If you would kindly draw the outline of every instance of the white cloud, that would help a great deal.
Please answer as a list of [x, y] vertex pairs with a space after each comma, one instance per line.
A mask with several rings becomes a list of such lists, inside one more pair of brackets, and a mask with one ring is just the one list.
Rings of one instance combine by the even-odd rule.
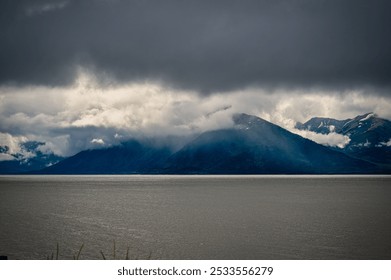
[[[293, 128], [297, 121], [303, 122], [314, 116], [323, 116], [344, 119], [368, 112], [376, 112], [380, 117], [391, 118], [391, 100], [384, 97], [369, 95], [365, 92], [352, 91], [341, 94], [322, 91], [276, 90], [272, 93], [260, 88], [250, 88], [227, 93], [217, 93], [207, 96], [199, 96], [196, 92], [173, 89], [157, 82], [148, 81], [118, 86], [101, 86], [94, 77], [81, 69], [77, 80], [73, 86], [61, 88], [39, 87], [0, 87], [0, 131], [12, 137], [23, 137], [27, 139], [45, 142], [39, 149], [47, 154], [51, 151], [58, 155], [69, 156], [83, 149], [96, 147], [102, 139], [104, 145], [112, 145], [130, 137], [162, 135], [183, 135], [232, 126], [231, 114], [236, 113], [246, 113], [256, 115], [319, 143], [331, 146], [343, 146], [350, 139], [332, 132], [328, 136], [298, 131]], [[0, 146], [6, 142], [4, 138], [0, 138]]]
[[10, 154], [14, 154], [22, 152], [21, 151], [20, 144], [24, 142], [28, 141], [28, 138], [23, 136], [12, 136], [11, 134], [7, 133], [0, 133], [0, 146], [4, 146], [8, 147], [8, 151]]
[[60, 156], [65, 156], [64, 151], [66, 151], [69, 145], [70, 140], [68, 135], [63, 135], [59, 136], [43, 138], [39, 138], [38, 141], [45, 143], [37, 148], [37, 151], [39, 151], [44, 154], [49, 154], [53, 153]]
[[22, 148], [21, 144], [27, 142], [28, 138], [24, 136], [12, 136], [11, 134], [7, 133], [0, 133], [0, 146], [4, 148], [6, 147], [6, 151], [1, 152], [0, 155], [0, 161], [9, 160], [21, 159], [21, 160], [30, 158], [34, 156], [34, 154]]
[[11, 161], [16, 159], [15, 157], [9, 154], [5, 153], [0, 153], [0, 161]]
[[319, 144], [325, 145], [327, 146], [343, 148], [350, 142], [350, 138], [348, 136], [339, 134], [332, 132], [328, 134], [321, 134], [306, 130], [299, 130], [295, 129], [291, 131], [303, 137], [311, 140]]

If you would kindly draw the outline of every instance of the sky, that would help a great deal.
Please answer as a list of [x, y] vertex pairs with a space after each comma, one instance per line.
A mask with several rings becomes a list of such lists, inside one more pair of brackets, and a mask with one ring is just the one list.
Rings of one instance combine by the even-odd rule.
[[231, 116], [235, 113], [246, 113], [256, 115], [318, 142], [332, 146], [343, 146], [348, 139], [335, 133], [328, 136], [299, 132], [293, 128], [297, 121], [304, 122], [314, 116], [344, 119], [374, 111], [380, 117], [391, 119], [391, 1], [371, 0], [243, 0], [239, 1], [169, 0], [163, 1], [153, 0], [6, 0], [0, 3], [0, 147], [8, 146], [8, 152], [0, 151], [0, 160], [12, 159], [11, 153], [25, 153], [26, 157], [34, 156], [20, 148], [20, 144], [27, 141], [39, 141], [46, 144], [39, 146], [40, 152], [69, 156], [85, 149], [114, 145], [130, 138], [174, 135], [181, 136], [232, 126]]

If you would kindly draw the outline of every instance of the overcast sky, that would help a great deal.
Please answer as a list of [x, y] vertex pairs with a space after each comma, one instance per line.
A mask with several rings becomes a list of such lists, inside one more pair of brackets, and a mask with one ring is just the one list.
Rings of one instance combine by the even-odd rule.
[[[15, 152], [22, 141], [37, 140], [47, 143], [41, 149], [63, 155], [70, 155], [82, 149], [114, 144], [132, 136], [171, 134], [180, 135], [233, 125], [229, 117], [236, 111], [257, 115], [292, 130], [295, 121], [304, 121], [313, 116], [323, 116], [343, 119], [373, 111], [382, 117], [391, 119], [391, 1], [369, 0], [243, 0], [239, 1], [143, 0], [12, 0], [0, 2], [0, 146], [7, 146]], [[330, 140], [330, 144], [335, 144], [336, 138]], [[0, 160], [10, 157], [2, 155]]]

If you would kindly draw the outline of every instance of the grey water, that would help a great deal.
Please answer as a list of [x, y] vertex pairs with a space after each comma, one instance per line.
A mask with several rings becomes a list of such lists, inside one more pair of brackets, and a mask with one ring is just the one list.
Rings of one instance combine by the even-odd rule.
[[0, 176], [0, 254], [11, 259], [45, 259], [57, 254], [57, 243], [59, 259], [74, 259], [83, 243], [80, 259], [102, 259], [101, 250], [107, 259], [125, 259], [127, 249], [130, 259], [391, 259], [391, 176]]

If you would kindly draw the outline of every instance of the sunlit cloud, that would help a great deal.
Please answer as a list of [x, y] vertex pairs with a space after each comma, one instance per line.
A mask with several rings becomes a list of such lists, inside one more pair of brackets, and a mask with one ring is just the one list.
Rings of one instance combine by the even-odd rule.
[[130, 138], [176, 135], [192, 135], [209, 130], [232, 127], [232, 115], [236, 113], [246, 113], [258, 116], [321, 144], [332, 146], [343, 147], [350, 140], [345, 136], [334, 133], [327, 135], [321, 135], [311, 132], [299, 131], [294, 128], [297, 121], [304, 122], [315, 116], [345, 119], [368, 112], [375, 112], [381, 117], [391, 119], [391, 103], [388, 97], [374, 95], [370, 95], [365, 91], [338, 92], [309, 90], [290, 90], [282, 89], [271, 92], [261, 88], [253, 87], [237, 91], [216, 93], [206, 96], [201, 95], [196, 92], [176, 89], [155, 81], [148, 81], [117, 85], [112, 84], [102, 85], [92, 73], [81, 70], [78, 78], [72, 86], [64, 87], [0, 87], [0, 130], [5, 136], [0, 138], [0, 146], [10, 146], [15, 152], [22, 141], [39, 141], [45, 144], [38, 148], [47, 153], [52, 152], [58, 155], [68, 156], [84, 149], [117, 144]]

